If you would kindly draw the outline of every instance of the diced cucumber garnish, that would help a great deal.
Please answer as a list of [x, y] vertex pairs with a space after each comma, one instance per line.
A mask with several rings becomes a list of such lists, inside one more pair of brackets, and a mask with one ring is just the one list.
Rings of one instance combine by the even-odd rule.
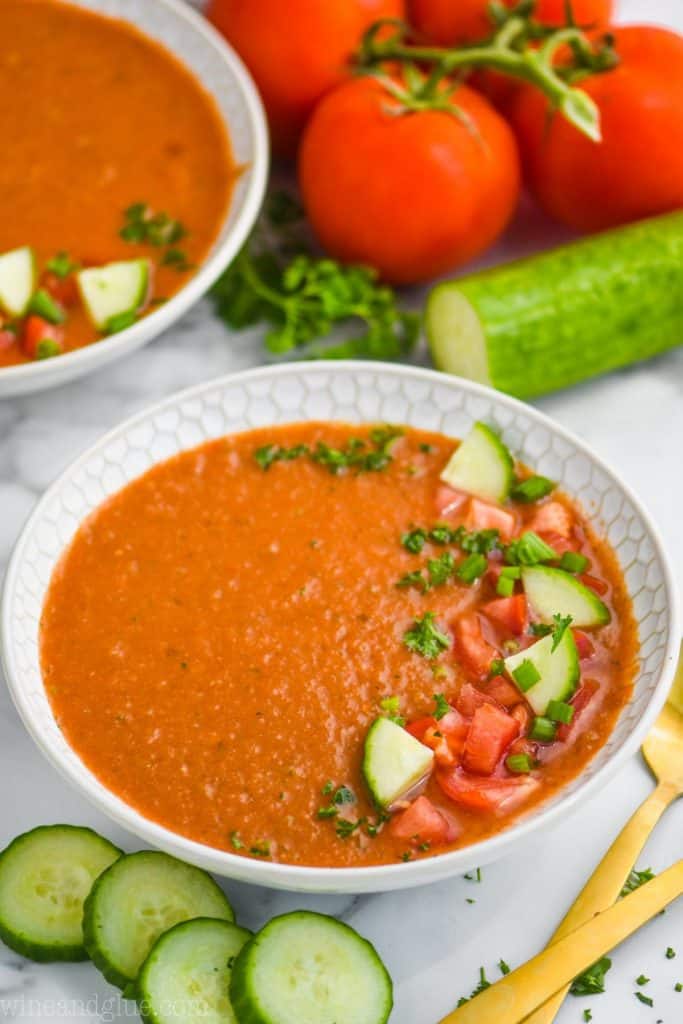
[[[566, 628], [556, 649], [552, 650], [554, 638], [551, 634], [539, 640], [529, 647], [505, 659], [505, 668], [510, 677], [517, 682], [535, 713], [540, 716], [544, 716], [550, 701], [568, 701], [577, 688], [580, 672], [578, 653], [572, 632]], [[524, 682], [524, 678], [536, 680], [527, 688]], [[534, 671], [522, 668], [525, 662], [529, 662]], [[521, 680], [521, 684], [515, 677], [516, 671]]]
[[497, 434], [488, 426], [481, 422], [476, 422], [469, 433], [452, 456], [441, 475], [441, 479], [451, 487], [493, 502], [503, 502], [507, 497], [513, 482], [514, 463], [510, 453]]
[[126, 260], [79, 271], [76, 275], [79, 290], [88, 315], [96, 328], [101, 331], [107, 330], [112, 319], [128, 313], [134, 314], [143, 306], [148, 294], [150, 278], [150, 262], [144, 259]]
[[36, 264], [35, 255], [32, 249], [26, 246], [0, 255], [0, 307], [4, 313], [11, 317], [20, 317], [26, 312], [29, 302], [34, 291], [36, 278]]
[[589, 588], [574, 576], [563, 570], [541, 565], [523, 568], [522, 573], [523, 586], [531, 608], [543, 621], [551, 622], [554, 615], [571, 616], [573, 626], [585, 628], [602, 626], [610, 622], [610, 612], [602, 600]]
[[233, 967], [230, 996], [239, 1024], [386, 1024], [393, 1005], [392, 983], [387, 971], [373, 946], [347, 925], [327, 916], [307, 911], [299, 911], [274, 918], [242, 949]]
[[22, 955], [40, 962], [86, 960], [88, 955], [84, 947], [82, 923], [84, 902], [96, 878], [121, 856], [122, 851], [90, 829], [68, 825], [40, 826], [14, 839], [0, 855], [0, 938], [11, 948]]
[[130, 992], [130, 986], [136, 979], [141, 965], [160, 935], [179, 922], [202, 917], [233, 921], [233, 911], [224, 893], [207, 873], [161, 852], [144, 851], [122, 857], [99, 877], [85, 903], [83, 922], [84, 943], [89, 956], [109, 981]]
[[380, 717], [373, 722], [366, 736], [362, 769], [367, 786], [375, 802], [379, 807], [387, 809], [429, 773], [433, 765], [433, 752], [400, 726], [386, 718]]
[[140, 971], [136, 985], [142, 1019], [147, 1024], [195, 1024], [199, 1019], [205, 1024], [238, 1024], [229, 997], [229, 991], [233, 962], [253, 933], [227, 921], [205, 918], [198, 918], [177, 925], [162, 934], [152, 948]]

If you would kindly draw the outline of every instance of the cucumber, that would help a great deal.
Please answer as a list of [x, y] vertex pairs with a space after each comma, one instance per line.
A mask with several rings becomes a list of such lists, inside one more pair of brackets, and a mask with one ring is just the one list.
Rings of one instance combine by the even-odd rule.
[[549, 635], [539, 640], [531, 646], [505, 659], [505, 670], [516, 683], [514, 672], [526, 661], [531, 662], [538, 674], [538, 681], [524, 692], [525, 697], [537, 715], [544, 715], [551, 700], [567, 702], [575, 692], [579, 682], [580, 670], [578, 654], [573, 635], [570, 629], [565, 630], [556, 651], [552, 651], [553, 636]]
[[441, 474], [441, 478], [445, 483], [454, 488], [494, 502], [502, 502], [507, 498], [514, 479], [514, 463], [510, 453], [497, 434], [488, 425], [477, 421], [452, 456]]
[[150, 262], [144, 259], [126, 260], [79, 271], [76, 275], [77, 284], [88, 315], [97, 330], [106, 330], [113, 318], [126, 314], [135, 314], [144, 304], [148, 294], [150, 279]]
[[40, 962], [85, 960], [89, 957], [84, 946], [82, 924], [83, 904], [96, 878], [122, 855], [122, 851], [89, 828], [66, 825], [51, 825], [38, 827], [14, 839], [0, 855], [0, 938], [12, 949], [24, 956]]
[[611, 616], [608, 608], [595, 592], [583, 584], [574, 576], [563, 570], [542, 565], [522, 568], [522, 580], [526, 596], [533, 611], [545, 622], [551, 622], [554, 615], [571, 616], [573, 625], [582, 628], [603, 626], [610, 622]]
[[232, 922], [235, 916], [225, 894], [207, 873], [161, 852], [143, 851], [119, 859], [99, 877], [85, 903], [83, 921], [84, 944], [89, 956], [107, 979], [131, 995], [140, 968], [158, 937], [177, 923], [197, 917], [216, 918]]
[[228, 993], [234, 960], [247, 941], [252, 937], [252, 933], [227, 921], [205, 918], [199, 918], [176, 925], [161, 935], [152, 948], [140, 971], [137, 983], [141, 1017], [145, 1024], [195, 1024], [199, 1019], [205, 1024], [237, 1024]]
[[366, 784], [377, 806], [386, 810], [430, 772], [433, 766], [433, 752], [400, 726], [386, 718], [380, 717], [372, 723], [365, 740], [362, 770]]
[[0, 255], [0, 307], [7, 316], [14, 317], [24, 316], [35, 288], [36, 274], [36, 264], [35, 255], [32, 248], [25, 246]]
[[438, 285], [429, 295], [425, 316], [426, 331], [436, 368], [495, 387], [523, 399], [543, 394], [660, 353], [683, 342], [683, 212], [676, 212], [596, 235], [550, 251]]
[[274, 918], [243, 947], [234, 964], [230, 986], [230, 998], [239, 1024], [385, 1024], [393, 1006], [392, 981], [374, 947], [347, 925], [325, 915], [300, 910]]

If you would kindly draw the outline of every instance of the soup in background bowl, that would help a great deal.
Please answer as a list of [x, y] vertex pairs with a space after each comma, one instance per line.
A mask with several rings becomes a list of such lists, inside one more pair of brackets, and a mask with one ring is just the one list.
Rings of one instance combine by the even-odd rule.
[[[35, 738], [57, 765], [106, 812], [154, 844], [219, 873], [276, 886], [309, 890], [360, 891], [420, 884], [484, 864], [573, 807], [633, 751], [664, 700], [677, 646], [676, 597], [656, 535], [633, 497], [585, 447], [532, 409], [484, 389], [411, 368], [343, 364], [267, 368], [216, 382], [170, 400], [115, 431], [75, 464], [42, 500], [19, 542], [8, 573], [3, 614], [4, 650], [12, 693]], [[471, 484], [467, 446], [481, 432], [499, 459], [488, 479]], [[511, 468], [504, 448], [519, 458]]]

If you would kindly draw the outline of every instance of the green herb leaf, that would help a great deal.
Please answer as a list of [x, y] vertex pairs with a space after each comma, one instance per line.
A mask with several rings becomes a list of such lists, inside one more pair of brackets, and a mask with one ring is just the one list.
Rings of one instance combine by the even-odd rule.
[[505, 671], [505, 664], [503, 659], [498, 658], [492, 660], [489, 669], [489, 677], [491, 678], [498, 675], [502, 675]]
[[676, 957], [676, 953], [674, 949], [671, 947], [667, 947], [667, 949], [665, 955], [668, 960], [672, 959]]
[[429, 583], [430, 587], [436, 587], [445, 584], [452, 576], [455, 570], [455, 561], [451, 552], [445, 552], [435, 559], [429, 559], [427, 563], [427, 569], [429, 576]]
[[46, 265], [46, 269], [60, 278], [66, 278], [69, 274], [78, 269], [79, 264], [71, 260], [70, 256], [67, 252], [59, 251], [56, 256], [47, 261]]
[[36, 348], [36, 359], [41, 360], [55, 357], [62, 354], [62, 348], [59, 342], [50, 338], [43, 338], [38, 341]]
[[160, 262], [162, 266], [169, 266], [180, 272], [185, 272], [194, 268], [194, 264], [188, 261], [186, 253], [182, 250], [177, 248], [169, 248], [164, 254]]
[[420, 554], [427, 539], [427, 532], [421, 528], [416, 528], [402, 535], [401, 540], [402, 546], [411, 553]]
[[413, 587], [425, 593], [430, 587], [429, 581], [425, 578], [420, 570], [415, 570], [405, 574], [396, 582], [396, 587], [401, 588], [409, 588]]
[[553, 617], [554, 626], [552, 631], [553, 639], [551, 647], [551, 653], [555, 651], [559, 645], [567, 629], [571, 625], [572, 619], [572, 615], [562, 616], [556, 613]]
[[612, 965], [611, 959], [607, 957], [603, 957], [575, 979], [572, 983], [570, 990], [572, 995], [578, 996], [582, 996], [594, 994], [599, 994], [605, 991], [605, 977]]
[[649, 1007], [653, 1007], [654, 1003], [653, 999], [649, 997], [638, 991], [634, 992], [634, 994], [637, 999], [642, 1003]]
[[381, 709], [386, 713], [386, 717], [391, 721], [400, 726], [405, 726], [405, 718], [400, 715], [400, 698], [396, 695], [382, 699], [380, 702]]
[[553, 632], [553, 627], [547, 623], [531, 623], [529, 627], [530, 633], [538, 637], [543, 637], [548, 635]]
[[534, 475], [522, 480], [518, 480], [513, 486], [510, 492], [510, 498], [514, 501], [522, 503], [532, 503], [538, 501], [552, 492], [556, 486], [553, 481], [543, 476], [538, 475]]
[[451, 709], [450, 705], [442, 693], [432, 695], [436, 706], [433, 717], [439, 720], [445, 716]]
[[648, 984], [650, 980], [649, 978], [642, 974], [636, 979], [636, 984], [641, 987], [642, 987]]
[[158, 247], [172, 245], [177, 242], [187, 234], [185, 227], [180, 221], [172, 218], [165, 212], [156, 213], [145, 203], [140, 202], [130, 205], [124, 212], [124, 224], [118, 233], [125, 242], [140, 244], [148, 244]]
[[415, 619], [412, 627], [405, 632], [403, 638], [405, 646], [410, 650], [428, 659], [436, 658], [439, 654], [450, 646], [450, 638], [440, 630], [435, 621], [436, 617], [434, 612], [426, 612], [423, 616]]
[[234, 849], [241, 849], [244, 845], [239, 836], [238, 831], [232, 831], [229, 836], [230, 842]]
[[504, 976], [510, 973], [511, 968], [503, 959], [499, 959], [498, 966], [501, 973]]

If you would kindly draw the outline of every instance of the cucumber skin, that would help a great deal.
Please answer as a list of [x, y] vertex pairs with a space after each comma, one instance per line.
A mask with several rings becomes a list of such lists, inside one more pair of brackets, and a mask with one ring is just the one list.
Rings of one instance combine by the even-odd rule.
[[458, 289], [475, 308], [486, 338], [491, 386], [520, 398], [534, 397], [647, 358], [683, 343], [683, 212], [676, 212], [613, 230], [537, 255], [437, 286], [431, 296], [443, 289]]
[[[136, 979], [132, 979], [117, 969], [100, 949], [97, 933], [97, 926], [95, 920], [95, 907], [97, 891], [106, 880], [109, 867], [97, 879], [84, 903], [83, 928], [84, 946], [88, 957], [107, 980], [112, 984], [122, 990], [124, 998], [134, 999], [138, 998]], [[232, 914], [232, 909], [227, 899], [220, 888], [207, 872], [201, 872], [210, 879], [223, 896]], [[151, 852], [143, 850], [127, 855], [128, 858], [142, 856]]]
[[[253, 933], [230, 922], [222, 922], [218, 919], [206, 918], [196, 918], [189, 921], [181, 922], [162, 934], [152, 947], [140, 970], [139, 978], [134, 985], [127, 986], [128, 996], [124, 989], [124, 997], [139, 1000], [138, 1012], [144, 1024], [165, 1024], [168, 1018], [159, 1017], [153, 1010], [152, 1001], [144, 991], [144, 974], [146, 966], [150, 963], [154, 955], [158, 955], [159, 949], [167, 938], [179, 929], [183, 929], [198, 922], [222, 923], [227, 924], [248, 936], [245, 944], [253, 937]], [[135, 993], [131, 994], [134, 987]]]
[[[23, 939], [5, 927], [0, 920], [0, 939], [7, 946], [22, 956], [35, 962], [43, 963], [58, 962], [82, 962], [90, 959], [84, 943], [71, 946], [41, 946]], [[23, 843], [28, 837], [57, 828], [66, 829], [88, 834], [95, 837], [100, 841], [112, 847], [112, 851], [117, 851], [120, 858], [124, 852], [89, 827], [63, 824], [39, 826], [14, 838], [0, 854], [0, 860], [14, 848]]]
[[375, 1024], [386, 1024], [393, 1008], [393, 984], [391, 978], [374, 946], [348, 925], [326, 915], [310, 911], [297, 911], [276, 916], [246, 943], [236, 958], [232, 971], [229, 996], [235, 1014], [240, 1024], [279, 1024], [261, 1012], [260, 1008], [254, 1003], [249, 994], [251, 986], [249, 980], [250, 962], [271, 926], [287, 918], [302, 917], [324, 917], [334, 921], [341, 928], [346, 929], [353, 934], [356, 940], [366, 946], [370, 954], [386, 977], [388, 988], [388, 1001], [385, 1015]]

